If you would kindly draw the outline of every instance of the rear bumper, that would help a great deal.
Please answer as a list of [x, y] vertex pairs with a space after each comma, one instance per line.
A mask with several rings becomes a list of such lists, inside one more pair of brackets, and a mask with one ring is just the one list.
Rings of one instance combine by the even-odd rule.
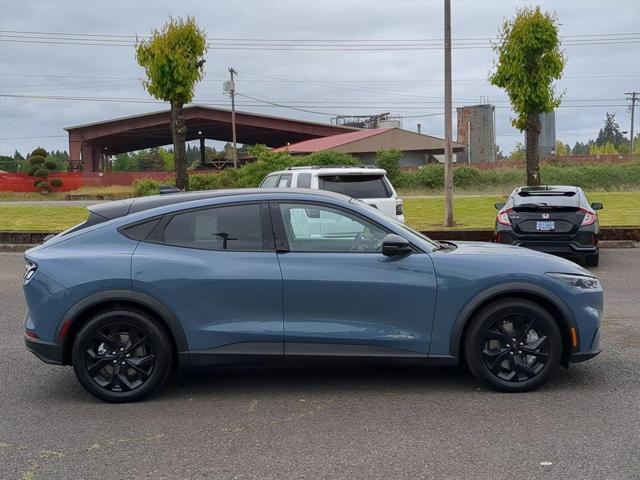
[[63, 351], [62, 346], [52, 342], [48, 342], [25, 336], [25, 342], [26, 348], [42, 361], [46, 363], [59, 365], [63, 365]]
[[512, 231], [497, 231], [497, 239], [499, 243], [508, 244], [527, 248], [547, 253], [573, 255], [589, 255], [598, 253], [598, 246], [592, 242], [588, 244], [580, 242], [581, 238], [579, 234], [572, 238], [541, 238], [540, 236], [524, 235], [517, 234]]

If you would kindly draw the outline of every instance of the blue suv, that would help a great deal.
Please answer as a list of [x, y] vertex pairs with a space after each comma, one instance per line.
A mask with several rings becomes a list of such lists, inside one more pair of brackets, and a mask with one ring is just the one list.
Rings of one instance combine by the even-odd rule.
[[584, 361], [599, 354], [599, 330], [603, 302], [601, 284], [590, 272], [567, 260], [519, 247], [484, 243], [436, 242], [356, 199], [328, 192], [290, 189], [253, 189], [171, 194], [112, 202], [90, 207], [87, 221], [26, 252], [24, 287], [27, 304], [25, 339], [27, 348], [45, 362], [72, 366], [81, 384], [96, 397], [111, 402], [134, 401], [161, 386], [170, 369], [233, 364], [264, 364], [269, 361], [339, 358], [344, 360], [395, 359], [454, 365], [464, 361], [482, 384], [504, 391], [525, 391], [542, 384], [559, 364]]

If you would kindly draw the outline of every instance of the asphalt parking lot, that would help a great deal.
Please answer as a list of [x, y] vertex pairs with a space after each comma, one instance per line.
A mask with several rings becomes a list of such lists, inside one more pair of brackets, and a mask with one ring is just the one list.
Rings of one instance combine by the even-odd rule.
[[22, 336], [24, 307], [21, 289], [22, 254], [0, 253], [0, 479], [101, 479], [143, 478], [166, 479], [202, 478], [247, 479], [324, 478], [561, 479], [640, 479], [640, 249], [603, 250], [600, 267], [594, 269], [605, 287], [605, 319], [602, 332], [603, 354], [589, 362], [560, 369], [544, 388], [525, 394], [502, 394], [481, 390], [467, 371], [424, 367], [228, 370], [185, 376], [173, 374], [161, 392], [143, 403], [120, 405], [103, 404], [89, 395], [77, 384], [72, 369], [45, 365], [24, 349]]

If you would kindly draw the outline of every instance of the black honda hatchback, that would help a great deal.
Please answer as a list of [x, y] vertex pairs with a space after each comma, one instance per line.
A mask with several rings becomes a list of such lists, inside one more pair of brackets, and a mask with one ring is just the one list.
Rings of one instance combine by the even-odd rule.
[[581, 188], [572, 186], [537, 186], [533, 187], [519, 187], [512, 192], [505, 203], [496, 203], [495, 207], [499, 210], [496, 220], [496, 242], [521, 246], [553, 254], [582, 257], [587, 266], [597, 266], [599, 260], [598, 237], [599, 228], [598, 219], [595, 211], [604, 208], [601, 203], [589, 203]]

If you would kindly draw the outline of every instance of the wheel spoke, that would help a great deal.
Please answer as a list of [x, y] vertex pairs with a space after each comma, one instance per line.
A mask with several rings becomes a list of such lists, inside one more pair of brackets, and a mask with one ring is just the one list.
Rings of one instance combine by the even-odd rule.
[[485, 338], [488, 339], [494, 339], [499, 340], [503, 342], [507, 342], [511, 337], [507, 334], [503, 332], [505, 331], [501, 328], [497, 330], [493, 329], [486, 332]]
[[535, 370], [525, 363], [519, 356], [514, 356], [514, 363], [515, 371], [522, 374], [528, 378], [533, 378], [536, 374]]
[[136, 370], [145, 375], [149, 376], [149, 370], [153, 365], [155, 359], [155, 355], [152, 354], [145, 357], [139, 358], [131, 358], [127, 359], [126, 363]]
[[101, 357], [96, 360], [92, 365], [87, 368], [87, 370], [90, 375], [94, 375], [98, 373], [101, 369], [108, 365], [112, 363], [113, 359], [105, 357]]
[[145, 335], [138, 339], [128, 347], [125, 350], [126, 354], [134, 351], [146, 340], [147, 336]]
[[546, 336], [542, 336], [535, 341], [527, 344], [522, 347], [523, 352], [524, 351], [534, 351], [538, 349], [546, 342], [548, 337]]
[[509, 357], [507, 348], [505, 349], [497, 355], [493, 357], [493, 358], [488, 364], [489, 369], [494, 373], [498, 373], [505, 359]]
[[116, 343], [114, 338], [111, 337], [111, 335], [106, 335], [103, 331], [100, 330], [97, 332], [97, 336], [99, 340], [107, 344], [110, 348], [114, 347]]

